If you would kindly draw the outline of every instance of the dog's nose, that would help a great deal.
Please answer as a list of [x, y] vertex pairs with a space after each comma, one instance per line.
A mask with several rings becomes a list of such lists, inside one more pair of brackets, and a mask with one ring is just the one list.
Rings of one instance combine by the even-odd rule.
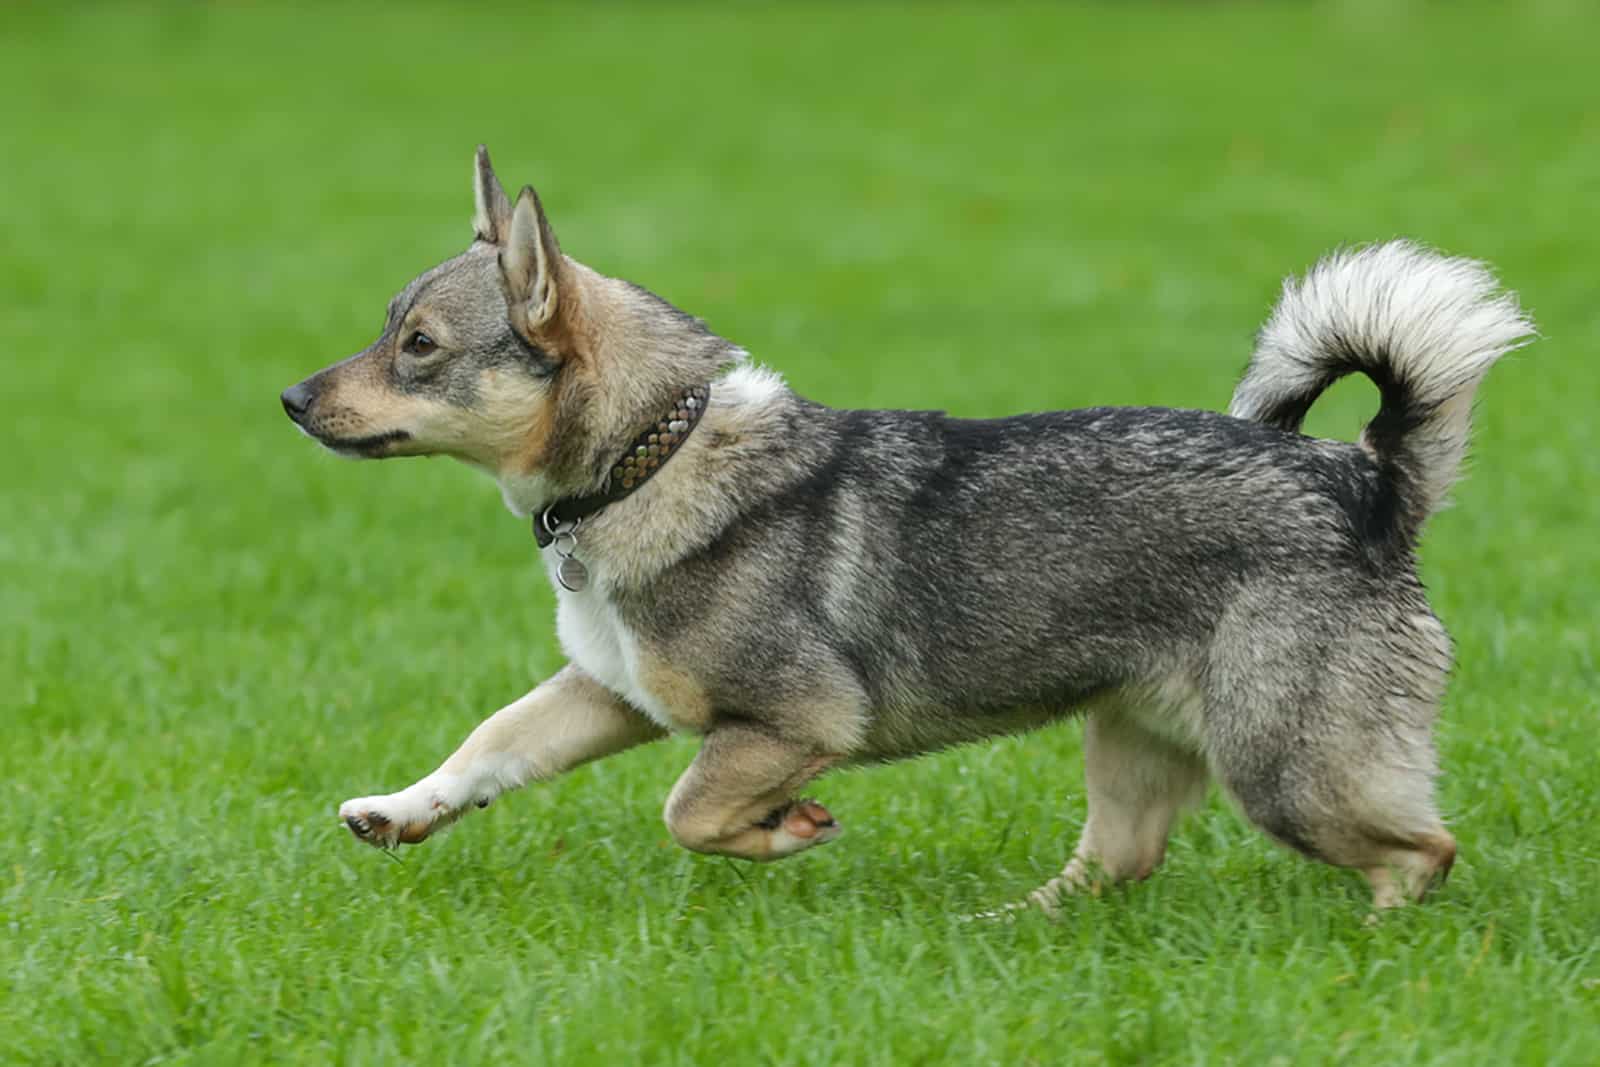
[[289, 417], [298, 423], [309, 408], [314, 398], [313, 391], [308, 387], [307, 383], [302, 381], [283, 391], [281, 399], [284, 408]]

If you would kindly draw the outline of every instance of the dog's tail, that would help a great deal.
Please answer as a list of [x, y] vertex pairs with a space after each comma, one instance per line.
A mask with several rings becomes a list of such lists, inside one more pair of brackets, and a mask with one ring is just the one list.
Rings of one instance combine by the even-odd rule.
[[1491, 271], [1479, 261], [1445, 257], [1403, 239], [1329, 255], [1300, 278], [1286, 280], [1280, 301], [1259, 334], [1254, 353], [1231, 401], [1229, 414], [1296, 432], [1316, 398], [1338, 379], [1357, 370], [1370, 378], [1381, 392], [1380, 410], [1362, 431], [1361, 443], [1381, 467], [1387, 493], [1379, 522], [1408, 546], [1415, 544], [1425, 520], [1441, 506], [1458, 473], [1467, 444], [1472, 401], [1477, 386], [1497, 359], [1531, 339], [1534, 328], [1511, 293], [1502, 293]]

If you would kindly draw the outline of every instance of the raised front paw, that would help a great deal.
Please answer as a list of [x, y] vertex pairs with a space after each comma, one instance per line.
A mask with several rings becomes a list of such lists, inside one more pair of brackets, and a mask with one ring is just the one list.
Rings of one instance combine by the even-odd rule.
[[438, 792], [414, 786], [399, 793], [351, 799], [340, 806], [339, 819], [357, 838], [378, 847], [393, 848], [400, 844], [417, 844], [424, 840], [437, 829], [453, 821], [459, 815]]

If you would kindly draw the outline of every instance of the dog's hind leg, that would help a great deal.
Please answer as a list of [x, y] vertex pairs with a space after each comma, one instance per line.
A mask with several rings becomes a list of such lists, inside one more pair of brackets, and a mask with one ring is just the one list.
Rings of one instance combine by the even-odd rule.
[[842, 830], [829, 812], [813, 800], [795, 798], [799, 789], [841, 758], [804, 743], [788, 740], [767, 728], [752, 723], [734, 722], [715, 727], [706, 736], [699, 754], [674, 787], [666, 803], [664, 817], [673, 838], [687, 849], [755, 860], [774, 860], [834, 839]]
[[485, 720], [436, 771], [399, 793], [359, 798], [345, 802], [339, 809], [340, 820], [360, 839], [382, 847], [418, 843], [474, 807], [485, 807], [499, 794], [534, 780], [549, 779], [581, 764], [665, 735], [665, 731], [610, 692], [576, 666], [571, 664], [532, 691]]
[[1141, 726], [1119, 707], [1092, 711], [1084, 729], [1088, 815], [1077, 848], [1062, 873], [1029, 895], [1029, 902], [1051, 914], [1063, 895], [1093, 886], [1099, 876], [1115, 881], [1146, 878], [1162, 862], [1171, 825], [1180, 811], [1202, 799], [1208, 775], [1203, 760]]
[[1355, 628], [1338, 640], [1311, 650], [1324, 667], [1308, 684], [1288, 686], [1268, 676], [1230, 690], [1231, 704], [1208, 717], [1217, 728], [1208, 746], [1214, 772], [1253, 822], [1271, 836], [1313, 858], [1363, 872], [1372, 887], [1374, 908], [1390, 908], [1419, 898], [1449, 871], [1457, 849], [1438, 812], [1433, 792], [1437, 758], [1430, 730], [1445, 676], [1445, 641], [1436, 621], [1418, 616], [1387, 625], [1380, 645]]
[[1385, 731], [1375, 730], [1356, 744], [1349, 738], [1308, 738], [1269, 771], [1258, 757], [1245, 768], [1230, 766], [1225, 757], [1217, 769], [1219, 778], [1238, 801], [1247, 817], [1272, 837], [1317, 860], [1362, 871], [1372, 888], [1374, 908], [1391, 908], [1420, 898], [1435, 881], [1444, 879], [1454, 860], [1457, 846], [1440, 819], [1433, 800], [1431, 750], [1401, 742]]
[[1433, 793], [1437, 759], [1431, 731], [1450, 667], [1450, 641], [1413, 579], [1402, 573], [1375, 595], [1367, 588], [1330, 590], [1319, 583], [1303, 589], [1273, 585], [1252, 589], [1236, 601], [1210, 650], [1206, 680], [1205, 748], [1214, 774], [1253, 822], [1272, 837], [1317, 860], [1361, 871], [1371, 884], [1375, 908], [1392, 907], [1417, 898], [1449, 871], [1456, 845], [1439, 816]]

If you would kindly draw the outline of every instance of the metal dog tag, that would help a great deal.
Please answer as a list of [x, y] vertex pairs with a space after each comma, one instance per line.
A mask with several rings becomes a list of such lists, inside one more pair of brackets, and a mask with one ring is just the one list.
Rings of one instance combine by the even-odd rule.
[[557, 583], [568, 592], [578, 593], [585, 589], [590, 581], [587, 567], [575, 557], [578, 546], [577, 532], [582, 523], [582, 518], [565, 522], [555, 521], [549, 509], [537, 521], [550, 536], [548, 544], [554, 551], [559, 559], [556, 574]]
[[564, 556], [559, 563], [556, 576], [559, 584], [568, 591], [576, 593], [586, 588], [589, 580], [588, 570], [582, 562], [573, 556]]

